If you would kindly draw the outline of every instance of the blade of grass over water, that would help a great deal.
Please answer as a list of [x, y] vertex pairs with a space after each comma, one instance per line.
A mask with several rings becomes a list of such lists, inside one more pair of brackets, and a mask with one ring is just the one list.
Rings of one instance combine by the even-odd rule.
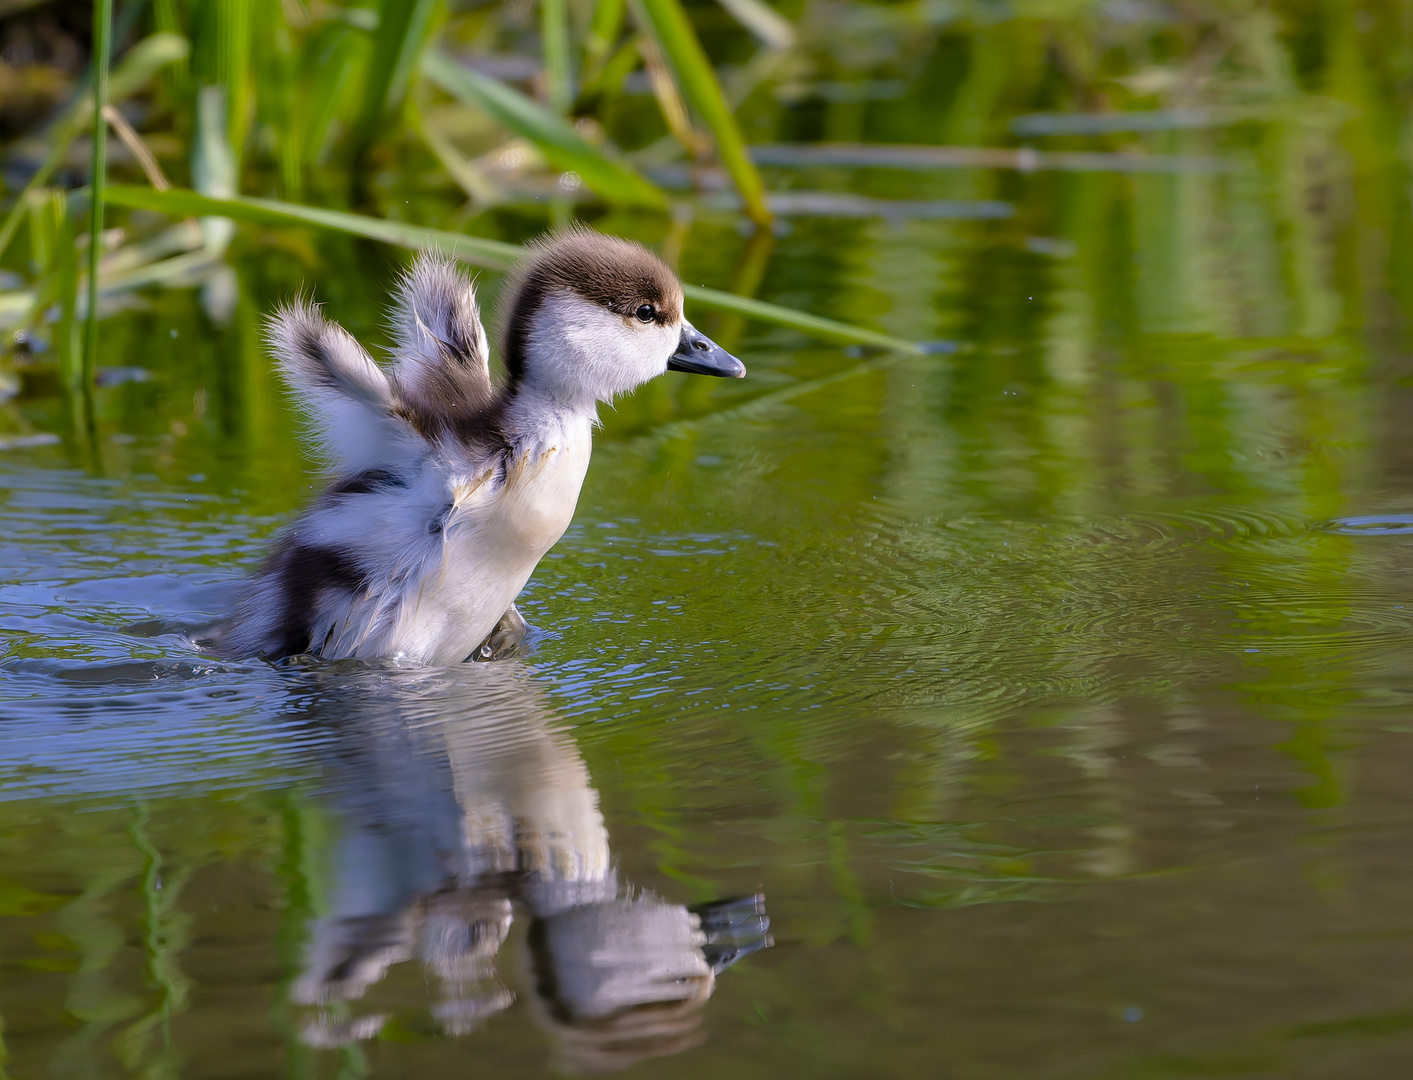
[[578, 134], [568, 122], [507, 85], [473, 71], [439, 49], [428, 50], [422, 61], [422, 72], [455, 99], [486, 111], [504, 128], [535, 143], [556, 170], [575, 173], [589, 189], [610, 202], [664, 209], [666, 201], [662, 192], [626, 164], [609, 157]]
[[93, 121], [90, 199], [90, 243], [88, 255], [88, 303], [82, 378], [84, 392], [90, 388], [98, 350], [98, 273], [101, 254], [104, 217], [104, 190], [106, 178], [106, 142], [108, 121], [104, 115], [109, 91], [109, 58], [112, 23], [112, 0], [93, 0], [93, 106], [91, 110]]
[[252, 197], [212, 198], [187, 189], [175, 188], [160, 192], [146, 187], [113, 184], [108, 190], [107, 199], [112, 204], [167, 213], [176, 217], [224, 217], [253, 224], [272, 226], [309, 226], [337, 231], [407, 248], [429, 248], [455, 256], [475, 265], [494, 270], [508, 270], [519, 258], [522, 250], [515, 245], [365, 216]]
[[[519, 260], [523, 250], [517, 245], [349, 213], [249, 197], [215, 199], [178, 187], [164, 191], [129, 185], [111, 185], [106, 198], [111, 204], [166, 213], [176, 217], [218, 216], [268, 226], [304, 225], [343, 232], [410, 249], [432, 248], [489, 270], [508, 270]], [[737, 314], [758, 321], [795, 330], [822, 340], [861, 345], [920, 355], [929, 351], [918, 343], [765, 302], [699, 286], [684, 285], [687, 298], [703, 308]]]
[[747, 215], [758, 224], [768, 223], [772, 217], [766, 201], [764, 184], [746, 149], [745, 142], [734, 115], [726, 102], [713, 68], [678, 0], [635, 0], [635, 9], [658, 42], [675, 72], [682, 93], [708, 126], [716, 141], [719, 156], [742, 198]]

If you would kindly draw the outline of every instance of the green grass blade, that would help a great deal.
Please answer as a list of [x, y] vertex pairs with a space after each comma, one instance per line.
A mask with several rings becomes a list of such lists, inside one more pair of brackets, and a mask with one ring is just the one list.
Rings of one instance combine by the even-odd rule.
[[320, 164], [329, 150], [341, 111], [350, 97], [365, 51], [364, 35], [344, 22], [331, 22], [316, 31], [305, 41], [301, 56], [300, 97], [293, 115], [298, 126], [295, 136], [301, 144], [301, 168], [308, 170]]
[[618, 96], [621, 92], [622, 84], [626, 77], [643, 62], [639, 45], [640, 37], [636, 36], [626, 42], [599, 65], [587, 73], [580, 91], [580, 101], [590, 105], [601, 107], [597, 99], [605, 99]]
[[54, 214], [56, 193], [40, 189], [27, 195], [25, 201], [29, 219], [28, 227], [30, 244], [29, 253], [30, 272], [41, 277], [48, 273], [57, 253], [56, 240], [60, 220]]
[[174, 33], [155, 33], [139, 42], [126, 52], [110, 75], [109, 100], [112, 104], [123, 100], [144, 87], [156, 73], [167, 66], [187, 59], [190, 53], [190, 44], [186, 38]]
[[218, 44], [220, 83], [227, 88], [227, 134], [238, 174], [248, 139], [254, 94], [254, 89], [250, 59], [252, 44], [253, 5], [250, 0], [215, 0], [220, 11], [221, 21]]
[[733, 180], [742, 199], [748, 216], [755, 222], [763, 224], [771, 220], [763, 182], [746, 149], [745, 142], [734, 115], [726, 102], [713, 68], [678, 0], [636, 0], [635, 5], [674, 69], [680, 91], [707, 125], [715, 138], [721, 162]]
[[109, 204], [161, 212], [177, 217], [220, 217], [266, 226], [310, 226], [355, 235], [406, 248], [438, 250], [487, 269], [508, 270], [519, 260], [522, 250], [516, 245], [345, 212], [323, 209], [273, 200], [247, 197], [214, 198], [186, 189], [171, 188], [164, 192], [141, 186], [111, 185], [106, 196]]
[[[153, 0], [153, 25], [157, 31], [185, 37], [185, 25], [179, 9], [177, 0]], [[190, 64], [182, 62], [167, 72], [164, 79], [169, 99], [173, 101], [181, 100], [186, 97], [190, 81]]]
[[201, 4], [190, 6], [193, 15], [194, 69], [198, 87], [219, 86], [223, 88], [226, 116], [222, 126], [228, 137], [233, 158], [239, 167], [248, 137], [254, 91], [250, 60], [253, 17], [251, 0], [204, 0]]
[[626, 7], [625, 0], [597, 0], [592, 20], [584, 47], [586, 63], [585, 81], [596, 79], [610, 51], [621, 35], [623, 26]]
[[[86, 108], [82, 113], [67, 118], [66, 122], [61, 122], [61, 130], [57, 132], [46, 159], [20, 192], [0, 228], [0, 256], [5, 252], [17, 229], [29, 196], [44, 185], [67, 153], [88, 115]], [[85, 98], [84, 105], [90, 102]]]
[[59, 318], [55, 327], [53, 339], [58, 357], [61, 375], [65, 385], [71, 387], [79, 385], [82, 379], [82, 358], [76, 317], [79, 294], [80, 258], [76, 243], [79, 213], [78, 198], [71, 199], [61, 194], [56, 209], [59, 219], [59, 228], [56, 243], [57, 277], [56, 286], [59, 303]]
[[541, 34], [549, 103], [553, 112], [562, 116], [568, 114], [573, 98], [569, 53], [569, 20], [567, 0], [540, 0], [541, 12]]
[[90, 243], [88, 255], [88, 305], [83, 359], [82, 382], [84, 393], [91, 387], [98, 349], [98, 272], [102, 249], [102, 236], [104, 221], [104, 192], [106, 181], [106, 150], [107, 122], [102, 112], [108, 102], [109, 86], [109, 67], [112, 25], [112, 0], [93, 0], [92, 84], [93, 102], [92, 112], [93, 122], [90, 188]]
[[372, 36], [373, 50], [364, 78], [364, 97], [355, 127], [355, 142], [360, 155], [371, 144], [384, 117], [400, 107], [420, 55], [427, 41], [438, 0], [382, 0], [378, 7], [378, 28]]
[[752, 33], [768, 48], [779, 50], [789, 49], [795, 45], [797, 36], [793, 24], [763, 0], [717, 0], [720, 4], [735, 20]]
[[468, 69], [446, 53], [435, 49], [427, 51], [422, 62], [422, 72], [458, 101], [483, 109], [507, 130], [534, 143], [555, 169], [576, 173], [588, 188], [609, 202], [663, 209], [667, 203], [661, 191], [623, 162], [610, 158], [580, 136], [567, 121], [510, 87]]
[[256, 87], [256, 119], [260, 140], [267, 142], [278, 171], [280, 196], [298, 201], [302, 196], [303, 184], [302, 101], [297, 86], [298, 67], [295, 39], [279, 0], [247, 0], [260, 8], [253, 27], [252, 62]]
[[[312, 226], [359, 236], [410, 249], [434, 249], [490, 270], [507, 270], [516, 264], [524, 251], [517, 245], [343, 212], [249, 197], [226, 199], [211, 198], [186, 189], [159, 191], [147, 187], [115, 185], [108, 188], [107, 200], [110, 204], [162, 212], [177, 217], [218, 216], [265, 226]], [[919, 355], [928, 350], [914, 342], [760, 301], [690, 284], [684, 287], [689, 300], [698, 307], [740, 315], [765, 323], [793, 329], [823, 340], [863, 345]]]

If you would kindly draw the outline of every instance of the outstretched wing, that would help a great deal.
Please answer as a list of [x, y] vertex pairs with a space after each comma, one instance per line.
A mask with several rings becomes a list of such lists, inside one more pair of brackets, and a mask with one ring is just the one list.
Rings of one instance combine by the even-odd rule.
[[391, 373], [397, 394], [416, 424], [428, 435], [462, 430], [486, 414], [495, 396], [489, 373], [487, 339], [479, 315], [474, 286], [453, 261], [431, 253], [422, 253], [401, 279], [393, 315], [393, 330], [397, 346], [397, 361]]
[[267, 325], [268, 341], [279, 362], [280, 371], [306, 413], [314, 435], [327, 460], [341, 473], [352, 474], [400, 463], [415, 453], [415, 432], [399, 415], [398, 397], [387, 374], [343, 327], [325, 319], [315, 305], [298, 299], [277, 309]]

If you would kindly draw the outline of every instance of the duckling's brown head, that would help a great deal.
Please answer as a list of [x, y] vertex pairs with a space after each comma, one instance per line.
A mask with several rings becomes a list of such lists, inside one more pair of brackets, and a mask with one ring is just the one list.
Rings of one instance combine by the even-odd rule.
[[506, 289], [500, 317], [503, 358], [513, 392], [528, 390], [567, 405], [607, 401], [671, 369], [721, 376], [744, 378], [745, 366], [692, 327], [683, 314], [683, 289], [677, 277], [661, 259], [639, 244], [576, 226], [556, 233], [536, 243]]

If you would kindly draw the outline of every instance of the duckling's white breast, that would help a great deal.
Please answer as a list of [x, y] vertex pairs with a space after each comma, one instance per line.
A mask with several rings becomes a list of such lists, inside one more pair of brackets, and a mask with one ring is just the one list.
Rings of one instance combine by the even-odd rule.
[[590, 440], [587, 431], [582, 439], [562, 438], [552, 444], [527, 450], [509, 463], [504, 486], [500, 489], [499, 512], [494, 515], [492, 527], [501, 543], [511, 552], [533, 552], [535, 562], [557, 542], [571, 521], [590, 458]]
[[438, 571], [425, 581], [398, 621], [395, 653], [430, 664], [448, 664], [463, 661], [487, 636], [527, 582], [539, 560], [559, 540], [572, 519], [590, 458], [591, 432], [588, 420], [511, 452], [502, 482], [488, 477], [469, 479], [453, 487], [453, 508], [445, 528], [442, 564]]

